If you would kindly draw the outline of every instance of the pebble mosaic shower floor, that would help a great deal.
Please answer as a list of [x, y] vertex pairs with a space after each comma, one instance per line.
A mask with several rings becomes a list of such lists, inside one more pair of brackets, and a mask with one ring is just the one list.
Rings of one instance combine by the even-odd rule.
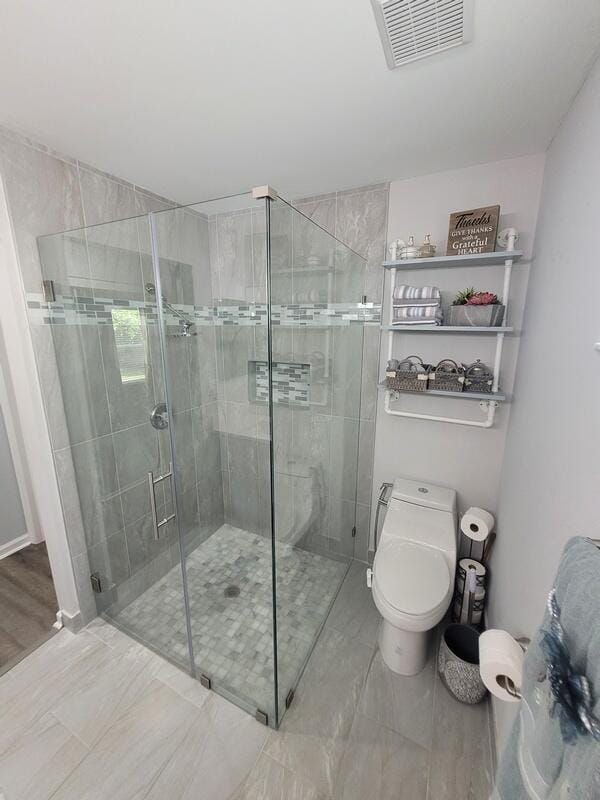
[[[266, 538], [225, 524], [187, 557], [187, 572], [192, 624], [192, 634], [197, 672], [210, 676], [215, 684], [232, 693], [246, 703], [272, 713], [273, 687], [271, 541]], [[280, 694], [283, 698], [295, 683], [346, 572], [347, 564], [284, 544], [277, 544], [277, 611]], [[150, 639], [154, 645], [184, 663], [187, 657], [186, 629], [182, 605], [181, 573], [178, 565], [116, 616], [115, 621], [141, 639]]]

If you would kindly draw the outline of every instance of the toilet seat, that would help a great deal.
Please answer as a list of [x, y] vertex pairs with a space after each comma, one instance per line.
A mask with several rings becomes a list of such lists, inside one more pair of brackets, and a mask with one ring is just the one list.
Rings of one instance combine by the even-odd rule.
[[415, 617], [428, 616], [447, 603], [451, 584], [451, 578], [447, 562], [441, 552], [432, 548], [404, 541], [392, 541], [381, 544], [376, 555], [373, 571], [377, 592], [392, 609], [404, 615]]

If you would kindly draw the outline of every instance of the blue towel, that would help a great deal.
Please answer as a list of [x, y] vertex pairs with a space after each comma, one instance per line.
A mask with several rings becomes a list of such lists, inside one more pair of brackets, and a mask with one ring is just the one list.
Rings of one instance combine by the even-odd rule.
[[[565, 740], [547, 675], [547, 666], [542, 644], [543, 632], [550, 629], [550, 618], [547, 610], [544, 622], [531, 643], [525, 657], [521, 707], [498, 769], [492, 800], [600, 800], [600, 742], [588, 733], [576, 735], [571, 743]], [[556, 598], [572, 668], [589, 680], [593, 702], [592, 710], [596, 718], [600, 717], [600, 550], [587, 539], [573, 538], [566, 545], [555, 582]]]

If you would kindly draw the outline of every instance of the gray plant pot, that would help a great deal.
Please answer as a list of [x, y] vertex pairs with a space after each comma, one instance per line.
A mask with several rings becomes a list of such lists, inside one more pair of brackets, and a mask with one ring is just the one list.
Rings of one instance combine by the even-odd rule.
[[462, 624], [450, 624], [446, 628], [440, 641], [438, 656], [438, 671], [443, 683], [451, 694], [459, 701], [466, 704], [476, 704], [483, 700], [487, 692], [486, 688], [481, 678], [479, 667], [479, 631], [471, 626]]
[[450, 305], [448, 318], [445, 324], [452, 326], [495, 327], [501, 326], [504, 316], [505, 308], [503, 304], [485, 305], [468, 305]]

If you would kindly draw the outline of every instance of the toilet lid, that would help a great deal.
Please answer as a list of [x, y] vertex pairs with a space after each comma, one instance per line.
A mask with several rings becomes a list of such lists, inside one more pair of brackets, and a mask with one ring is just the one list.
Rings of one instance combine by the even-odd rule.
[[418, 615], [427, 614], [436, 608], [446, 599], [450, 586], [450, 576], [447, 562], [438, 550], [406, 542], [390, 542], [378, 549], [374, 566], [374, 576], [381, 593], [387, 602], [398, 610], [408, 614]]

